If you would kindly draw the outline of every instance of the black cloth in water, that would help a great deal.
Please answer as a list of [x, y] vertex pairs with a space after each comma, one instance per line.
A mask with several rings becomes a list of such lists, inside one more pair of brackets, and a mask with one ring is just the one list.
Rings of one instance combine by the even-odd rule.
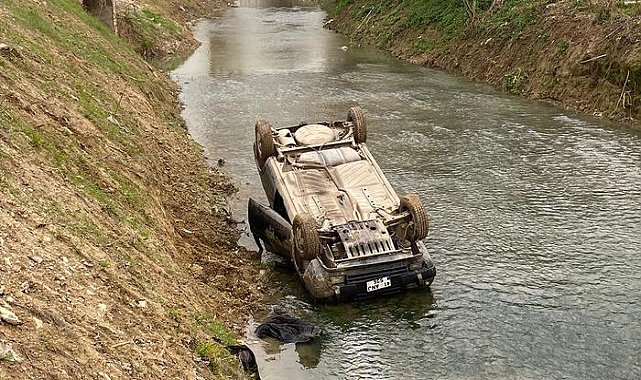
[[248, 373], [253, 375], [255, 380], [260, 380], [260, 376], [258, 371], [258, 367], [255, 355], [251, 349], [245, 345], [233, 345], [229, 346], [226, 346], [226, 349], [233, 355], [238, 357], [241, 362], [243, 366], [244, 371]]
[[322, 334], [322, 330], [318, 327], [304, 322], [297, 318], [285, 315], [278, 315], [273, 317], [268, 321], [258, 326], [255, 332], [259, 338], [272, 337], [284, 343], [304, 343], [309, 342]]

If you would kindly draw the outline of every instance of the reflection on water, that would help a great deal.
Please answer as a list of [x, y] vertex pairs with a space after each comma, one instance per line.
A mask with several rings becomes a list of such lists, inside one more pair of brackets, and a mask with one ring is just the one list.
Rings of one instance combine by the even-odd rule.
[[[326, 329], [326, 336], [314, 345], [284, 345], [254, 340], [263, 378], [294, 379], [483, 379], [487, 378], [564, 379], [641, 379], [641, 279], [641, 133], [594, 120], [567, 115], [558, 109], [509, 97], [496, 91], [442, 73], [401, 63], [372, 49], [362, 49], [322, 28], [323, 12], [296, 4], [259, 1], [260, 6], [232, 9], [219, 18], [199, 25], [196, 33], [205, 44], [172, 75], [183, 88], [184, 114], [192, 135], [203, 147], [212, 164], [225, 157], [227, 169], [242, 187], [233, 209], [238, 219], [244, 219], [247, 196], [263, 197], [252, 155], [255, 121], [261, 117], [278, 125], [343, 117], [350, 105], [361, 104], [368, 118], [368, 145], [398, 193], [418, 192], [427, 203], [432, 227], [427, 242], [439, 270], [431, 292], [419, 291], [388, 299], [344, 305], [312, 305], [291, 271], [268, 270], [265, 280], [282, 288], [281, 294], [268, 301]], [[247, 236], [240, 242], [252, 246], [252, 239]]]
[[255, 8], [259, 9], [270, 8], [283, 8], [283, 10], [287, 10], [291, 8], [292, 10], [296, 10], [300, 8], [311, 8], [316, 9], [316, 3], [318, 3], [318, 0], [241, 0], [239, 1], [235, 1], [234, 4], [243, 8]]
[[[319, 38], [318, 34], [309, 32], [309, 25], [321, 26], [323, 19], [323, 12], [285, 13], [280, 10], [240, 9], [230, 11], [223, 24], [224, 34], [213, 34], [208, 36], [211, 65], [209, 67], [211, 75], [224, 75], [229, 73], [260, 74], [273, 74], [281, 72], [326, 72], [328, 62], [338, 54], [329, 54], [327, 44], [331, 42], [333, 35], [325, 33], [326, 37]], [[253, 22], [247, 22], [248, 17], [252, 18]], [[242, 45], [236, 41], [245, 41]]]

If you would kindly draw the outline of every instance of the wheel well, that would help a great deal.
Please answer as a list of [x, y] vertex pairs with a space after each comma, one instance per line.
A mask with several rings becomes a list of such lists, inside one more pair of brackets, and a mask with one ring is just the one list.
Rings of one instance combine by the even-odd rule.
[[284, 202], [282, 197], [278, 191], [276, 191], [274, 198], [273, 209], [281, 216], [286, 220], [291, 223], [288, 216], [287, 212], [285, 208]]

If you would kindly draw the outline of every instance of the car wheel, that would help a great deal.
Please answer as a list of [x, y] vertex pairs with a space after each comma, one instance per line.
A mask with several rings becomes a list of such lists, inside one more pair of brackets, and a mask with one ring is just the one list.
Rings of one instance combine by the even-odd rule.
[[302, 264], [304, 260], [310, 261], [317, 257], [321, 251], [322, 247], [315, 220], [310, 214], [304, 213], [300, 213], [294, 218], [292, 226], [293, 234], [293, 258], [302, 274], [304, 268]]
[[409, 211], [412, 219], [407, 232], [406, 237], [411, 241], [423, 240], [428, 235], [429, 225], [427, 212], [419, 196], [415, 194], [409, 194], [404, 196], [400, 200], [400, 209], [402, 212]]
[[354, 127], [353, 135], [354, 141], [358, 144], [366, 142], [367, 138], [367, 129], [365, 117], [361, 107], [352, 107], [348, 110], [347, 121], [352, 122]]
[[260, 168], [262, 168], [266, 162], [269, 157], [276, 154], [276, 150], [274, 142], [272, 135], [272, 129], [271, 125], [267, 122], [261, 120], [256, 123], [255, 128], [255, 132], [256, 156], [259, 163]]

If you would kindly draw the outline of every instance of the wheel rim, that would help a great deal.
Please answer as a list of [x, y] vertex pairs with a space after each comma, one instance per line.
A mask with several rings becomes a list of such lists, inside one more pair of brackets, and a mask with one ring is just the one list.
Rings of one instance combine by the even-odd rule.
[[300, 257], [300, 252], [301, 254], [303, 249], [302, 244], [302, 234], [300, 229], [296, 229], [294, 239], [294, 247], [295, 253], [297, 257]]
[[294, 234], [293, 241], [294, 245], [293, 260], [298, 272], [302, 275], [303, 266], [302, 259], [302, 252], [303, 248], [302, 241], [302, 231], [298, 228], [294, 229]]

